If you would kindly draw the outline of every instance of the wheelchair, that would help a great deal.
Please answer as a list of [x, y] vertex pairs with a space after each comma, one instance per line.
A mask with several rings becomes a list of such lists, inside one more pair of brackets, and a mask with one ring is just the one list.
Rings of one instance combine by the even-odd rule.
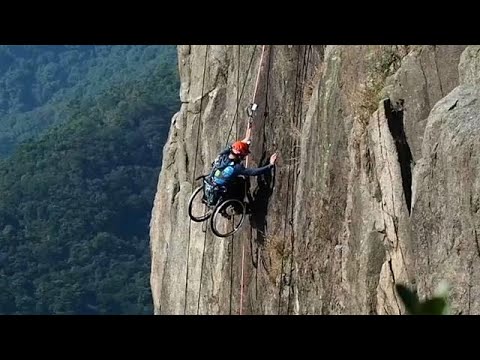
[[232, 235], [240, 229], [245, 219], [247, 212], [248, 204], [245, 200], [246, 196], [246, 178], [239, 177], [226, 187], [214, 185], [208, 180], [208, 175], [203, 175], [195, 179], [196, 181], [201, 180], [203, 183], [194, 190], [189, 200], [188, 214], [193, 222], [203, 222], [210, 219], [210, 226], [213, 233], [218, 237], [224, 238]]

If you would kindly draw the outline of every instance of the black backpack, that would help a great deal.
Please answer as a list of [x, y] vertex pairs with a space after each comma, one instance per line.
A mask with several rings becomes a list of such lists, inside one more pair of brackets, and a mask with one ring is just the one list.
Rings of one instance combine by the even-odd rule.
[[229, 154], [224, 154], [215, 160], [212, 164], [212, 169], [210, 173], [209, 178], [213, 180], [214, 177], [217, 172], [218, 171], [222, 172], [223, 170], [229, 166], [234, 165], [234, 164], [233, 160], [229, 159]]

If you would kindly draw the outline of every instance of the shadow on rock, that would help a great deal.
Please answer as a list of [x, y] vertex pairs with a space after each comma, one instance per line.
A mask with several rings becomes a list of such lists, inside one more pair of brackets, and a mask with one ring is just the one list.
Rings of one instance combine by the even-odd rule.
[[[275, 167], [273, 173], [269, 173], [257, 177], [257, 187], [252, 194], [247, 192], [248, 199], [250, 204], [250, 221], [252, 228], [256, 230], [257, 234], [257, 241], [260, 245], [264, 244], [267, 225], [267, 217], [270, 197], [272, 196], [275, 180]], [[260, 166], [265, 166], [269, 160], [265, 161], [265, 153], [263, 153], [260, 163]], [[248, 183], [249, 189], [250, 187], [250, 183]]]

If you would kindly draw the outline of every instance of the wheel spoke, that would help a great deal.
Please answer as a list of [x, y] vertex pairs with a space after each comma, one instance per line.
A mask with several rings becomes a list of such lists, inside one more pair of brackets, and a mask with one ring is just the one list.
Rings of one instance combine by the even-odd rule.
[[228, 199], [217, 206], [214, 211], [211, 220], [211, 224], [212, 230], [216, 236], [222, 237], [226, 237], [231, 235], [237, 231], [241, 226], [243, 222], [245, 215], [245, 205], [240, 201], [236, 199]]
[[192, 220], [197, 222], [205, 220], [209, 218], [212, 212], [206, 205], [203, 200], [203, 186], [198, 186], [192, 194], [189, 201], [189, 215]]

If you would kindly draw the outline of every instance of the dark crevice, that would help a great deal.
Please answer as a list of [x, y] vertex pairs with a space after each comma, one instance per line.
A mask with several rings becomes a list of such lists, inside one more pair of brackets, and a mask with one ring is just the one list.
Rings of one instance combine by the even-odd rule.
[[437, 77], [438, 78], [441, 95], [443, 97], [445, 96], [444, 93], [443, 89], [441, 76], [440, 73], [438, 66], [437, 59], [437, 50], [435, 44], [434, 47], [434, 54], [433, 54], [436, 71]]
[[411, 166], [413, 159], [410, 147], [406, 139], [403, 118], [403, 100], [397, 103], [395, 107], [393, 107], [389, 99], [385, 101], [385, 113], [387, 118], [389, 129], [394, 140], [398, 156], [398, 160], [400, 164], [402, 180], [402, 183], [409, 215], [411, 211], [412, 185], [412, 179]]
[[422, 64], [420, 62], [420, 68], [422, 72], [424, 78], [425, 84], [424, 90], [426, 94], [425, 93], [428, 104], [428, 108], [431, 108], [430, 103], [430, 98], [428, 90], [429, 85], [428, 82], [424, 69]]
[[472, 282], [473, 263], [473, 258], [469, 265], [469, 280], [468, 293], [468, 310], [467, 315], [470, 315], [471, 313], [471, 289], [473, 285]]
[[474, 227], [474, 235], [476, 246], [477, 252], [477, 254], [480, 258], [480, 246], [477, 233], [476, 229]]
[[180, 184], [177, 182], [176, 181], [173, 185], [173, 190], [172, 192], [170, 204], [173, 205], [175, 203], [177, 194], [180, 192]]
[[[256, 232], [256, 239], [258, 246], [265, 246], [265, 241], [267, 225], [267, 216], [270, 198], [273, 193], [274, 183], [274, 175], [268, 173], [258, 177], [257, 182], [258, 187], [255, 190], [253, 194], [247, 193], [251, 206], [250, 221], [252, 227]], [[266, 163], [266, 154], [264, 152], [260, 161], [260, 166]]]
[[[389, 267], [391, 274], [393, 282], [393, 287], [395, 287], [396, 283], [396, 282], [395, 278], [392, 263], [392, 259], [388, 260]], [[401, 313], [401, 309], [399, 304], [398, 302], [397, 295], [394, 289], [394, 296], [395, 302], [397, 306], [399, 313]]]

